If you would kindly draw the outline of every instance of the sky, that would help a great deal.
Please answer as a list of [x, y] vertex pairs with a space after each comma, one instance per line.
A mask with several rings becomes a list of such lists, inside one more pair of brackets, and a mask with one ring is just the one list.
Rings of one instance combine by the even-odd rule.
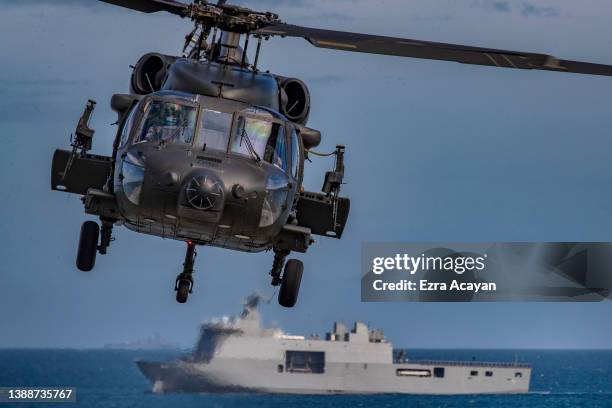
[[[347, 144], [345, 195], [352, 199], [349, 222], [342, 240], [319, 238], [307, 253], [295, 256], [306, 263], [299, 302], [292, 310], [280, 308], [268, 280], [272, 254], [247, 254], [212, 248], [200, 248], [196, 264], [195, 289], [186, 305], [176, 304], [172, 288], [184, 256], [184, 244], [117, 228], [108, 255], [98, 257], [93, 273], [77, 272], [74, 262], [80, 224], [89, 218], [83, 212], [79, 197], [50, 191], [50, 161], [55, 148], [65, 148], [88, 97], [99, 101], [92, 122], [96, 130], [94, 153], [110, 155], [116, 117], [109, 105], [112, 94], [128, 92], [130, 65], [148, 51], [178, 54], [191, 24], [165, 13], [147, 15], [88, 0], [0, 1], [0, 184], [4, 188], [0, 206], [0, 347], [94, 347], [146, 337], [156, 332], [187, 347], [193, 345], [200, 322], [240, 312], [243, 298], [255, 291], [272, 300], [261, 309], [265, 322], [295, 334], [324, 333], [334, 320], [363, 321], [382, 329], [397, 346], [417, 348], [608, 348], [612, 334], [612, 303], [509, 303], [487, 304], [361, 303], [360, 298], [360, 250], [362, 242], [405, 242], [610, 241], [612, 231], [611, 111], [612, 82], [611, 78], [499, 69], [316, 49], [301, 39], [274, 39], [264, 45], [260, 67], [302, 79], [309, 85], [313, 104], [309, 126], [322, 130], [321, 151], [331, 151], [336, 144]], [[308, 26], [552, 54], [564, 58], [612, 64], [612, 3], [604, 0], [560, 1], [446, 0], [380, 1], [266, 0], [240, 3], [278, 12], [284, 21]], [[317, 159], [307, 166], [306, 188], [317, 192], [331, 163]]]

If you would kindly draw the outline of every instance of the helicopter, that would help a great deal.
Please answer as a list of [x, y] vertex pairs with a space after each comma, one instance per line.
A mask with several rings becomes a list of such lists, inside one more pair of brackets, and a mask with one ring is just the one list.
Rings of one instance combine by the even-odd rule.
[[[193, 274], [197, 246], [212, 246], [247, 252], [274, 251], [270, 273], [272, 286], [280, 287], [277, 302], [288, 309], [296, 304], [304, 267], [299, 259], [287, 259], [291, 252], [305, 253], [314, 242], [313, 235], [341, 239], [348, 219], [351, 200], [340, 195], [345, 173], [344, 160], [345, 146], [338, 145], [332, 153], [323, 154], [314, 150], [321, 142], [321, 132], [307, 126], [311, 104], [309, 89], [303, 80], [262, 71], [258, 66], [262, 43], [273, 37], [295, 37], [305, 39], [315, 47], [346, 51], [436, 60], [504, 68], [612, 76], [612, 66], [592, 63], [558, 59], [550, 55], [502, 50], [304, 27], [284, 23], [276, 13], [257, 11], [220, 0], [216, 3], [198, 0], [188, 4], [172, 0], [99, 0], [106, 3], [146, 13], [167, 12], [192, 21], [195, 27], [186, 36], [182, 56], [153, 53], [143, 55], [133, 67], [129, 93], [112, 95], [110, 106], [118, 115], [117, 128], [111, 156], [90, 153], [95, 132], [89, 124], [96, 102], [89, 100], [71, 138], [71, 149], [56, 149], [52, 161], [51, 189], [81, 195], [85, 213], [99, 218], [100, 222], [85, 221], [81, 227], [76, 260], [77, 269], [90, 272], [95, 264], [96, 254], [105, 255], [113, 239], [113, 227], [122, 225], [135, 232], [182, 241], [187, 244], [183, 268], [174, 281], [177, 302], [185, 303], [194, 286]], [[325, 173], [321, 192], [303, 191], [304, 165], [311, 155], [334, 157], [333, 169]], [[246, 52], [256, 42], [252, 64]]]

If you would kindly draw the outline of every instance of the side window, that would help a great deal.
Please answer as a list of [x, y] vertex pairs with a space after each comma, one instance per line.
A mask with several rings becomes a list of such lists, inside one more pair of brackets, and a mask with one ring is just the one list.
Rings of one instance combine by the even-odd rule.
[[299, 152], [300, 150], [300, 146], [297, 134], [294, 128], [291, 135], [291, 153], [292, 157], [291, 160], [291, 173], [296, 180], [298, 177], [300, 162]]
[[272, 127], [272, 133], [266, 145], [263, 160], [276, 166], [286, 172], [288, 167], [287, 158], [287, 143], [284, 126], [276, 123], [274, 123]]
[[138, 109], [138, 105], [134, 105], [131, 109], [124, 123], [121, 133], [119, 148], [124, 148], [127, 143], [133, 124], [136, 113]]
[[228, 113], [205, 109], [201, 113], [201, 129], [199, 133], [199, 138], [197, 144], [198, 150], [216, 150], [226, 152], [232, 123], [232, 115]]

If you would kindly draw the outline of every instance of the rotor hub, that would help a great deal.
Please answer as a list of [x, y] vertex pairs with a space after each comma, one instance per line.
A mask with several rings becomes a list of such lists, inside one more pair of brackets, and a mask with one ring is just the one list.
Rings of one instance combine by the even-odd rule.
[[208, 28], [218, 28], [224, 31], [232, 32], [240, 34], [246, 34], [257, 30], [272, 23], [280, 23], [279, 15], [269, 12], [260, 12], [234, 5], [216, 4], [212, 4], [204, 2], [198, 2], [189, 5], [186, 11], [185, 17], [189, 17], [194, 21]]

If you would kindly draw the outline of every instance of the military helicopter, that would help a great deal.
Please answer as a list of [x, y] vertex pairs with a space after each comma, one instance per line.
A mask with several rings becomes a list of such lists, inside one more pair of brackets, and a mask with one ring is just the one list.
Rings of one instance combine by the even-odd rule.
[[[111, 156], [90, 154], [94, 132], [88, 125], [96, 102], [88, 101], [71, 141], [71, 150], [56, 150], [52, 163], [51, 189], [81, 195], [86, 213], [99, 217], [100, 223], [86, 220], [81, 228], [76, 261], [78, 269], [89, 272], [94, 266], [97, 253], [105, 255], [111, 242], [113, 225], [123, 225], [133, 231], [187, 242], [183, 271], [175, 278], [176, 301], [185, 303], [194, 286], [193, 275], [197, 245], [207, 245], [248, 252], [273, 251], [274, 256], [270, 273], [272, 285], [280, 287], [278, 301], [284, 308], [296, 305], [303, 269], [302, 261], [286, 259], [292, 251], [304, 253], [313, 242], [314, 235], [341, 239], [348, 218], [350, 200], [339, 195], [344, 177], [344, 145], [327, 155], [336, 159], [333, 169], [325, 174], [322, 192], [307, 192], [302, 187], [305, 162], [321, 142], [321, 132], [306, 126], [310, 111], [310, 96], [306, 84], [298, 79], [260, 71], [258, 64], [262, 42], [273, 37], [302, 37], [316, 47], [348, 51], [448, 61], [496, 67], [612, 76], [612, 66], [558, 59], [549, 55], [501, 50], [319, 29], [286, 24], [273, 12], [261, 12], [219, 1], [215, 4], [200, 0], [187, 4], [172, 0], [100, 0], [107, 3], [147, 13], [164, 11], [193, 21], [194, 29], [186, 37], [182, 57], [151, 53], [144, 55], [133, 68], [129, 94], [115, 94], [111, 100], [111, 107], [118, 115], [118, 127]], [[256, 41], [253, 63], [248, 59], [247, 50]]]

